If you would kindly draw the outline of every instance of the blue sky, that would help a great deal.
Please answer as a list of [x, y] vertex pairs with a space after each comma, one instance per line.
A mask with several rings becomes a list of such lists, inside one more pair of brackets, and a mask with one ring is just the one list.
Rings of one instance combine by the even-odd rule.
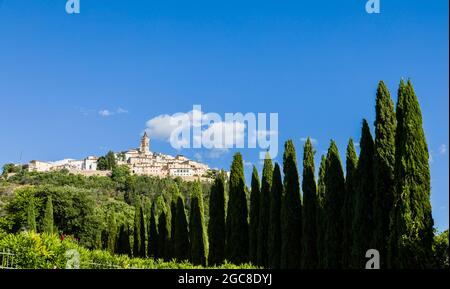
[[[216, 112], [222, 115], [227, 112], [279, 113], [279, 147], [289, 138], [293, 139], [301, 161], [302, 138], [310, 136], [316, 139], [317, 161], [327, 148], [331, 137], [337, 141], [343, 161], [346, 144], [350, 136], [359, 142], [362, 117], [374, 122], [374, 102], [377, 83], [382, 79], [386, 82], [395, 101], [399, 78], [411, 78], [421, 104], [425, 131], [431, 156], [432, 204], [436, 226], [440, 230], [448, 227], [449, 160], [448, 156], [449, 90], [448, 1], [381, 0], [381, 14], [365, 13], [365, 0], [317, 1], [210, 1], [170, 1], [81, 0], [81, 14], [69, 16], [65, 11], [65, 0], [0, 0], [0, 164], [38, 159], [53, 160], [105, 154], [108, 149], [118, 151], [136, 147], [147, 121], [160, 115], [191, 111], [194, 104], [199, 104], [205, 112]], [[211, 166], [228, 168], [234, 151], [212, 153], [203, 149], [186, 149], [180, 152], [192, 158], [199, 157]], [[245, 148], [246, 174], [250, 174], [252, 162], [262, 169], [258, 159], [258, 150]], [[177, 154], [165, 139], [152, 139], [152, 151]], [[281, 148], [276, 161], [281, 161]]]

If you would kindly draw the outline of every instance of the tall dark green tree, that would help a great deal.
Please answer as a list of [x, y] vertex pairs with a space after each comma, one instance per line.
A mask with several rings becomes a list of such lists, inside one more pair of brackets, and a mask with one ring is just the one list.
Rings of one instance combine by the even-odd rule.
[[272, 183], [273, 171], [273, 166], [272, 161], [269, 154], [266, 152], [263, 169], [262, 175], [260, 196], [259, 215], [258, 220], [257, 243], [257, 260], [256, 264], [264, 267], [268, 267], [268, 247], [269, 225], [270, 203], [270, 195]]
[[28, 203], [27, 212], [27, 227], [29, 231], [36, 232], [36, 224], [35, 209], [34, 200], [35, 199], [31, 198]]
[[141, 247], [141, 204], [139, 200], [136, 200], [135, 207], [134, 223], [133, 238], [133, 256], [136, 257], [142, 256], [141, 255], [140, 251]]
[[354, 209], [355, 205], [356, 191], [356, 172], [358, 159], [355, 148], [354, 144], [353, 139], [350, 138], [347, 146], [346, 155], [346, 166], [345, 189], [345, 194], [343, 208], [343, 230], [342, 253], [342, 266], [344, 269], [353, 267], [352, 264], [353, 259], [351, 258], [352, 254], [353, 234]]
[[387, 264], [388, 249], [387, 246], [389, 235], [390, 213], [392, 211], [395, 187], [394, 182], [395, 150], [395, 142], [396, 120], [394, 105], [389, 92], [383, 81], [380, 81], [377, 89], [376, 100], [375, 138], [374, 171], [374, 193], [375, 197], [374, 206], [374, 220], [375, 224], [374, 241], [374, 247], [380, 251], [381, 267], [384, 268]]
[[292, 140], [288, 140], [285, 144], [285, 149], [283, 157], [284, 185], [284, 194], [282, 199], [281, 218], [281, 240], [282, 240], [280, 264], [281, 268], [288, 268], [292, 269], [301, 268], [301, 254], [302, 248], [301, 244], [302, 230], [302, 213], [300, 189], [300, 183], [295, 148]]
[[131, 250], [129, 232], [127, 225], [123, 224], [120, 227], [118, 237], [117, 244], [117, 252], [118, 254], [131, 256]]
[[54, 225], [53, 206], [52, 198], [50, 195], [47, 197], [45, 210], [44, 212], [43, 227], [43, 231], [47, 233], [52, 234], [54, 231]]
[[326, 160], [326, 156], [322, 155], [320, 164], [319, 169], [317, 190], [318, 194], [318, 198], [317, 221], [317, 238], [318, 260], [318, 268], [322, 269], [326, 268], [325, 242], [326, 224], [324, 205], [325, 203], [325, 178]]
[[172, 196], [170, 205], [171, 215], [171, 221], [170, 236], [170, 240], [169, 244], [170, 244], [169, 254], [169, 258], [171, 259], [176, 258], [175, 253], [175, 229], [177, 218], [176, 212], [177, 206], [177, 199], [179, 194], [178, 189], [179, 188], [175, 188], [175, 189]]
[[303, 214], [302, 218], [303, 224], [302, 228], [303, 230], [302, 242], [303, 246], [302, 257], [303, 262], [302, 267], [306, 269], [316, 269], [318, 265], [317, 236], [317, 220], [318, 200], [316, 183], [315, 178], [314, 150], [310, 138], [308, 138], [304, 146], [303, 163], [303, 180], [302, 184], [303, 198], [303, 208], [302, 212]]
[[190, 242], [191, 246], [190, 250], [191, 256], [191, 262], [195, 265], [201, 265], [206, 266], [207, 246], [207, 239], [204, 220], [204, 216], [203, 199], [201, 187], [199, 181], [195, 181], [193, 186], [191, 195], [190, 218], [189, 224]]
[[250, 244], [249, 245], [249, 259], [253, 264], [257, 264], [257, 251], [258, 229], [259, 212], [260, 204], [260, 182], [257, 169], [254, 165], [253, 167], [251, 183], [250, 211], [249, 240]]
[[107, 251], [112, 254], [116, 253], [117, 230], [117, 226], [114, 213], [110, 213], [108, 219], [107, 238]]
[[222, 264], [225, 259], [225, 235], [226, 231], [225, 226], [225, 180], [224, 173], [220, 172], [216, 177], [213, 185], [211, 189], [209, 208], [210, 216], [209, 215], [208, 236], [209, 238], [208, 265], [215, 265]]
[[175, 224], [175, 233], [173, 237], [174, 247], [174, 254], [176, 259], [180, 261], [189, 260], [190, 254], [190, 242], [189, 238], [188, 225], [185, 208], [184, 200], [181, 194], [178, 194], [177, 199], [176, 217]]
[[276, 269], [280, 268], [281, 244], [281, 200], [283, 193], [283, 184], [279, 164], [275, 163], [272, 180], [272, 184], [270, 194], [270, 207], [269, 214], [268, 247], [268, 267], [271, 268]]
[[169, 255], [170, 246], [169, 241], [169, 229], [170, 225], [168, 221], [168, 212], [164, 201], [160, 202], [162, 203], [158, 203], [158, 205], [162, 206], [160, 210], [161, 211], [158, 217], [158, 228], [157, 233], [158, 231], [157, 257], [166, 260], [170, 260]]
[[400, 82], [399, 94], [396, 112], [397, 125], [396, 132], [396, 153], [394, 174], [395, 178], [395, 186], [394, 207], [391, 218], [391, 236], [389, 241], [390, 257], [390, 265], [395, 268], [421, 268], [428, 267], [431, 262], [433, 238], [433, 220], [431, 212], [430, 195], [430, 183], [429, 154], [422, 122], [422, 117], [419, 103], [411, 82], [408, 80], [407, 84]]
[[325, 171], [325, 176], [324, 181], [325, 187], [324, 210], [325, 225], [326, 225], [324, 242], [325, 246], [325, 268], [334, 269], [338, 269], [342, 268], [342, 244], [343, 232], [342, 210], [345, 192], [345, 180], [338, 149], [334, 140], [332, 140], [328, 150]]
[[155, 258], [159, 258], [161, 257], [159, 253], [158, 243], [158, 239], [159, 239], [156, 221], [156, 216], [155, 216], [157, 208], [156, 207], [157, 201], [155, 200], [152, 205], [151, 207], [149, 223], [148, 232], [148, 247], [147, 251], [148, 253], [148, 257]]
[[229, 186], [229, 196], [226, 220], [226, 259], [235, 264], [241, 264], [248, 261], [249, 232], [248, 227], [248, 210], [245, 189], [245, 183], [243, 163], [242, 155], [240, 153], [236, 153], [233, 158], [233, 161], [231, 166]]
[[366, 251], [372, 248], [374, 228], [373, 212], [374, 194], [374, 178], [373, 167], [374, 145], [369, 126], [366, 120], [363, 120], [362, 133], [360, 143], [360, 152], [356, 174], [356, 189], [353, 224], [352, 227], [352, 251], [353, 267], [357, 269], [363, 269], [367, 260], [365, 256]]
[[144, 258], [147, 256], [146, 251], [146, 226], [144, 210], [143, 206], [140, 206], [140, 235], [141, 233], [140, 240], [140, 257]]

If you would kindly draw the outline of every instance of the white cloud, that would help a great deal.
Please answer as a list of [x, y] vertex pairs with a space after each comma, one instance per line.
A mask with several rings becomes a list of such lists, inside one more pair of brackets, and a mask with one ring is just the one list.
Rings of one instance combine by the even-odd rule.
[[[245, 123], [237, 121], [223, 121], [214, 119], [212, 114], [207, 113], [197, 110], [193, 110], [186, 113], [180, 113], [172, 115], [165, 114], [157, 116], [147, 121], [145, 131], [149, 134], [150, 138], [162, 140], [171, 142], [175, 141], [175, 145], [181, 145], [185, 147], [191, 143], [201, 143], [204, 147], [207, 143], [211, 149], [224, 149], [235, 146], [244, 142], [245, 138]], [[180, 139], [171, 139], [175, 131], [177, 133], [185, 130], [189, 134], [184, 136]], [[190, 131], [195, 128], [201, 131], [200, 135], [194, 134]], [[201, 121], [201, 123], [193, 122], [195, 113]], [[188, 138], [193, 134], [192, 141]], [[215, 151], [212, 155], [216, 155]]]
[[[311, 142], [313, 145], [317, 145], [318, 144], [318, 140], [314, 138], [310, 137]], [[308, 138], [309, 137], [302, 137], [299, 139], [303, 142], [306, 142]]]
[[434, 159], [432, 153], [434, 152], [431, 151], [429, 155], [429, 164], [433, 164], [434, 163]]
[[440, 145], [439, 150], [439, 154], [442, 155], [446, 154], [447, 150], [447, 146], [445, 144], [441, 144], [443, 145]]
[[100, 116], [105, 117], [111, 116], [113, 113], [106, 109], [102, 110], [101, 110], [98, 112]]
[[120, 107], [114, 111], [112, 111], [108, 109], [103, 109], [98, 112], [100, 116], [105, 117], [114, 116], [112, 115], [119, 114], [124, 114], [128, 113], [128, 111]]
[[117, 114], [124, 114], [129, 113], [127, 112], [129, 111], [124, 109], [120, 107], [116, 110]]

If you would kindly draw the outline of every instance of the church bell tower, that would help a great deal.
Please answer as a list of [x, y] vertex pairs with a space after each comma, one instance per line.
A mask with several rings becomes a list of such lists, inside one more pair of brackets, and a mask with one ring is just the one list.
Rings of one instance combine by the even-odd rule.
[[147, 155], [150, 154], [150, 140], [146, 132], [145, 132], [142, 138], [141, 137], [140, 149], [140, 153], [143, 154]]

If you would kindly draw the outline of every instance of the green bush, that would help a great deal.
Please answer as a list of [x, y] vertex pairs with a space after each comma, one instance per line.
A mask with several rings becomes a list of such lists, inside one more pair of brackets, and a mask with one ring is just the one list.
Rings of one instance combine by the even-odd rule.
[[[79, 255], [79, 268], [84, 269], [200, 269], [205, 267], [199, 266], [195, 266], [187, 262], [178, 262], [174, 260], [166, 262], [161, 259], [156, 260], [151, 258], [144, 259], [140, 258], [130, 258], [125, 255], [111, 255], [109, 252], [100, 250], [89, 250], [79, 245], [77, 241], [70, 237], [66, 237], [61, 241], [59, 237], [54, 234], [27, 232], [23, 232], [16, 234], [5, 234], [0, 232], [0, 252], [6, 252], [14, 254], [14, 267], [21, 269], [65, 269], [69, 262], [74, 256], [73, 252]], [[225, 262], [223, 265], [211, 268], [220, 269], [252, 269], [257, 268], [250, 264], [246, 264], [238, 266]]]

